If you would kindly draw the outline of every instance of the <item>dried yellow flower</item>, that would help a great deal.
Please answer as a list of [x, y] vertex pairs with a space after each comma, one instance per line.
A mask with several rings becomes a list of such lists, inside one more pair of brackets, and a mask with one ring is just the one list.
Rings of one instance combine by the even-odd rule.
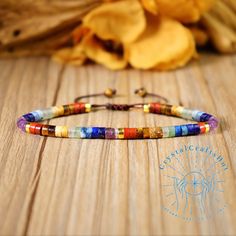
[[83, 26], [90, 28], [93, 33], [97, 35], [101, 39], [108, 40], [112, 40], [124, 43], [132, 42], [143, 32], [146, 26], [146, 22], [144, 12], [142, 7], [138, 0], [132, 0], [128, 1], [120, 1], [116, 2], [106, 3], [88, 13], [83, 20]]
[[194, 22], [199, 19], [200, 15], [210, 7], [215, 0], [126, 0], [114, 1], [110, 0], [90, 12], [85, 16], [81, 25], [73, 31], [72, 37], [75, 47], [61, 50], [53, 57], [58, 60], [80, 65], [88, 58], [111, 69], [115, 70], [124, 68], [129, 64], [135, 68], [142, 69], [150, 69], [167, 70], [176, 68], [185, 65], [192, 57], [196, 56], [194, 36], [197, 44], [204, 44], [207, 39], [203, 33], [198, 30], [192, 29], [192, 32], [186, 27], [182, 23]]
[[161, 18], [149, 15], [147, 17], [147, 28], [143, 33], [135, 42], [125, 45], [125, 56], [131, 65], [136, 68], [146, 69], [155, 68], [161, 68], [172, 69], [176, 67], [181, 66], [191, 59], [195, 51], [195, 45], [193, 37], [189, 30], [177, 21], [163, 17]]

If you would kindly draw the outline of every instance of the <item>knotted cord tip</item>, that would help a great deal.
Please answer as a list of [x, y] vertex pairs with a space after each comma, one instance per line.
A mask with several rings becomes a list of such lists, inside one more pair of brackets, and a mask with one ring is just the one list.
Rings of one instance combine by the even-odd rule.
[[104, 92], [104, 95], [109, 98], [114, 97], [112, 96], [116, 94], [116, 89], [107, 88]]
[[147, 94], [147, 90], [146, 89], [142, 87], [143, 88], [136, 89], [134, 92], [134, 93], [139, 95], [141, 97], [145, 97]]

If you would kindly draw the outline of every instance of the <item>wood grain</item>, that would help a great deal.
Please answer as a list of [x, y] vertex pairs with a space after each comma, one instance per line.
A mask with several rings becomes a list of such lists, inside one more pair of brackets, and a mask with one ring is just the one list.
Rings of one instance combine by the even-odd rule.
[[[146, 72], [131, 69], [113, 72], [96, 65], [88, 65], [80, 68], [59, 66], [46, 58], [35, 58], [8, 60], [1, 60], [0, 65], [1, 72], [0, 81], [0, 235], [55, 235], [59, 234], [78, 235], [236, 235], [236, 229], [236, 192], [235, 183], [236, 163], [235, 158], [236, 144], [236, 96], [235, 92], [236, 56], [219, 56], [206, 54], [198, 61], [193, 62], [183, 69], [171, 72]], [[134, 95], [133, 90], [144, 85], [149, 91], [156, 92], [168, 98], [171, 104], [181, 104], [187, 107], [200, 109], [214, 114], [221, 119], [220, 126], [216, 133], [201, 136], [154, 140], [115, 141], [111, 140], [75, 140], [40, 137], [24, 134], [17, 129], [15, 123], [18, 116], [32, 110], [49, 106], [70, 103], [78, 95], [103, 91], [107, 87], [117, 88], [119, 96], [111, 100], [118, 103], [139, 102], [143, 100]], [[228, 165], [228, 170], [219, 172], [218, 176], [224, 180], [220, 201], [218, 205], [211, 199], [206, 200], [213, 211], [224, 201], [227, 206], [223, 212], [215, 214], [210, 218], [200, 221], [195, 220], [187, 221], [166, 212], [163, 207], [168, 201], [165, 191], [166, 178], [159, 166], [169, 154], [184, 145], [210, 146], [214, 150], [221, 154]], [[136, 127], [179, 124], [187, 122], [176, 118], [146, 114], [138, 111], [122, 112], [103, 111], [51, 120], [49, 123], [87, 126]], [[183, 168], [190, 172], [193, 171], [191, 163], [195, 160], [198, 164], [202, 159], [187, 159], [181, 162]], [[89, 100], [91, 102], [104, 102], [104, 98], [97, 97]], [[198, 217], [201, 213], [194, 210], [193, 217]], [[205, 172], [209, 166], [206, 162], [202, 167]], [[169, 168], [166, 173], [171, 174], [177, 173]], [[215, 173], [221, 168], [216, 166]]]

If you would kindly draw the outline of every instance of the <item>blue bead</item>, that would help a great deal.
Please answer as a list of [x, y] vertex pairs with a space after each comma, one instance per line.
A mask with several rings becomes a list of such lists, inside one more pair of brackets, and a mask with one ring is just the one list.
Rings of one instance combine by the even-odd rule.
[[92, 134], [92, 128], [85, 127], [81, 127], [80, 132], [81, 132], [80, 135], [81, 138], [91, 138]]
[[35, 120], [35, 118], [33, 114], [32, 113], [28, 113], [22, 116], [29, 122], [34, 122]]
[[[198, 110], [193, 110], [192, 113], [192, 119], [196, 121], [196, 120], [198, 116], [197, 115], [201, 112]], [[200, 119], [200, 118], [199, 117], [199, 119]]]
[[207, 113], [203, 113], [200, 117], [200, 121], [203, 122], [205, 122], [209, 120], [209, 119], [213, 116]]
[[38, 115], [40, 114], [35, 111], [31, 112], [32, 115], [33, 113], [34, 118], [35, 116], [35, 121], [40, 121], [41, 119], [40, 115]]
[[200, 128], [198, 124], [190, 124], [186, 125], [188, 129], [188, 135], [195, 135], [200, 133]]
[[176, 137], [181, 136], [182, 136], [182, 131], [181, 126], [175, 126], [175, 135]]
[[44, 116], [43, 118], [43, 112], [40, 110], [36, 110], [33, 112], [37, 113], [41, 121], [42, 119], [43, 121]]
[[205, 113], [204, 112], [200, 112], [200, 111], [195, 115], [194, 120], [199, 122], [200, 120], [201, 115]]
[[91, 138], [105, 138], [105, 128], [101, 127], [93, 127], [92, 129], [92, 133]]
[[182, 135], [183, 136], [189, 135], [188, 134], [188, 129], [186, 125], [181, 125]]

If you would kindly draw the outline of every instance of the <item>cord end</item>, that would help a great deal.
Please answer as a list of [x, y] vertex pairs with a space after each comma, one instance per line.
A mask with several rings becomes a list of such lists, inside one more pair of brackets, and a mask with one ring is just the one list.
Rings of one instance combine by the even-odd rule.
[[116, 93], [116, 90], [114, 89], [108, 88], [104, 91], [104, 95], [109, 98], [113, 97]]

